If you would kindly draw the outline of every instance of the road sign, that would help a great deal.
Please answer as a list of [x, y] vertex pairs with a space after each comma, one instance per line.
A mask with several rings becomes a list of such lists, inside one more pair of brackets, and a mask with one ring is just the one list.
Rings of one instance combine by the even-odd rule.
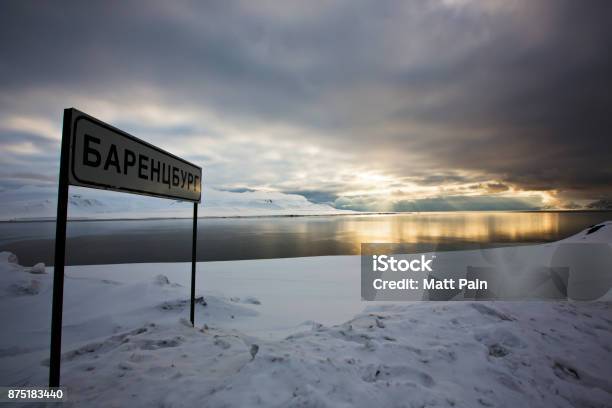
[[201, 168], [148, 143], [76, 110], [72, 109], [70, 140], [70, 159], [69, 184], [74, 185], [133, 193], [187, 201], [200, 202], [202, 173]]
[[75, 109], [64, 109], [57, 210], [53, 286], [49, 382], [49, 387], [59, 387], [60, 380], [62, 318], [64, 278], [66, 229], [69, 185], [72, 185], [160, 197], [169, 199], [193, 202], [193, 214], [190, 321], [194, 325], [195, 286], [196, 270], [197, 216], [198, 204], [201, 200], [201, 190], [202, 174], [201, 168], [146, 142]]

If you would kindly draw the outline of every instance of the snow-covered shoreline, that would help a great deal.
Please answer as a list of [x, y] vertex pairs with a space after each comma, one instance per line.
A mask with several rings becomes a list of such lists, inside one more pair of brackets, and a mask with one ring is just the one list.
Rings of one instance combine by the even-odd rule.
[[[359, 256], [318, 257], [198, 263], [197, 297], [195, 329], [188, 322], [189, 263], [74, 266], [66, 269], [64, 313], [62, 383], [68, 387], [72, 406], [211, 406], [330, 406], [394, 406], [607, 407], [612, 399], [612, 301], [591, 302], [553, 301], [509, 302], [496, 301], [446, 302], [365, 303], [360, 301]], [[10, 253], [0, 255], [0, 315], [5, 329], [0, 333], [0, 384], [13, 386], [45, 385], [47, 375], [52, 269], [22, 267]], [[564, 243], [610, 243], [610, 223], [591, 234], [579, 233]], [[516, 248], [487, 250], [485, 258], [492, 260], [516, 255]], [[538, 246], [543, 258], [562, 242]]]
[[[289, 218], [312, 217], [330, 217], [353, 216], [390, 215], [406, 215], [412, 213], [404, 212], [400, 213], [390, 212], [331, 212], [327, 213], [323, 212], [312, 212], [305, 211], [301, 212], [294, 210], [290, 210], [284, 213], [280, 212], [262, 212], [261, 214], [229, 215], [218, 214], [204, 215], [198, 215], [198, 219], [241, 219], [264, 218]], [[108, 221], [144, 221], [167, 220], [190, 220], [194, 217], [148, 217], [144, 218], [138, 217], [128, 217], [114, 218], [118, 215], [112, 214], [110, 218], [70, 217], [67, 221], [73, 222]], [[0, 223], [19, 223], [42, 222], [55, 222], [55, 217], [38, 218], [34, 217], [32, 218], [22, 218], [0, 219]]]
[[[327, 204], [319, 204], [308, 201], [304, 196], [271, 191], [247, 191], [241, 192], [223, 191], [205, 187], [202, 193], [202, 201], [199, 212], [199, 218], [227, 218], [281, 216], [306, 216], [360, 214], [354, 211], [337, 209]], [[118, 194], [112, 192], [75, 187], [70, 188], [68, 216], [70, 220], [129, 220], [192, 218], [193, 208], [191, 203], [172, 201], [151, 197]], [[54, 220], [56, 215], [56, 205], [57, 189], [53, 187], [26, 186], [17, 189], [0, 191], [0, 221], [15, 222], [42, 221]]]

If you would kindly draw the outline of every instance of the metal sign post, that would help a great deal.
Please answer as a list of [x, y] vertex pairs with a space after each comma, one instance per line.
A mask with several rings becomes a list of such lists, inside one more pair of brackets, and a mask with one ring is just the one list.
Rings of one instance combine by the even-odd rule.
[[130, 135], [101, 121], [75, 109], [64, 109], [60, 164], [57, 211], [54, 267], [49, 379], [49, 387], [59, 387], [60, 380], [62, 320], [66, 231], [69, 185], [101, 189], [193, 202], [194, 206], [192, 252], [190, 321], [194, 326], [197, 231], [197, 211], [201, 198], [202, 171], [200, 167]]
[[195, 326], [194, 320], [195, 302], [195, 291], [196, 269], [196, 265], [197, 231], [197, 223], [198, 203], [194, 203], [193, 216], [192, 249], [192, 258], [191, 281], [191, 293], [190, 316], [190, 320], [193, 326]]
[[60, 167], [57, 208], [54, 265], [52, 309], [51, 332], [50, 359], [49, 387], [59, 387], [60, 381], [60, 372], [62, 320], [64, 276], [65, 254], [66, 228], [69, 184], [68, 186], [68, 169], [69, 141], [72, 118], [72, 111], [68, 109], [64, 110], [63, 126], [60, 159]]

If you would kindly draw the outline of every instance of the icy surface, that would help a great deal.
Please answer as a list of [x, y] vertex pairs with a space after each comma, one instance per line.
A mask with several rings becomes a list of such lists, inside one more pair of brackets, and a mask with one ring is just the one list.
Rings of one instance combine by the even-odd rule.
[[[189, 326], [189, 264], [146, 264], [67, 267], [65, 289], [62, 382], [69, 387], [72, 406], [143, 406], [185, 407], [202, 406], [290, 406], [371, 407], [375, 406], [540, 407], [612, 407], [612, 304], [608, 302], [467, 302], [363, 303], [359, 301], [359, 260], [357, 256], [198, 263], [196, 328]], [[44, 385], [47, 379], [52, 268], [46, 268], [48, 274], [34, 274], [6, 252], [0, 255], [0, 317], [4, 325], [0, 335], [0, 384], [13, 386]], [[556, 244], [585, 242], [612, 242], [611, 223], [593, 232], [584, 231], [567, 240], [538, 247], [544, 263]], [[505, 248], [489, 254], [504, 257]], [[462, 254], [454, 253], [456, 263]]]

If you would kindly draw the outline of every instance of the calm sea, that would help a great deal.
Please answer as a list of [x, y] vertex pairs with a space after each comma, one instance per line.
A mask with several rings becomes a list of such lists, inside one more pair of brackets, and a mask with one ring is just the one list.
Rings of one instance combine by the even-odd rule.
[[[227, 260], [359, 254], [361, 243], [382, 242], [400, 242], [412, 244], [436, 244], [439, 250], [469, 249], [475, 245], [488, 246], [537, 243], [555, 241], [571, 235], [589, 226], [605, 220], [612, 220], [612, 212], [446, 212], [390, 215], [237, 218], [200, 219], [198, 231], [198, 260]], [[107, 221], [76, 221], [68, 223], [67, 265], [90, 264], [187, 261], [191, 259], [191, 220], [170, 220]], [[53, 265], [54, 222], [21, 222], [17, 223], [0, 223], [0, 249], [15, 252], [22, 264], [29, 265], [39, 262]]]

